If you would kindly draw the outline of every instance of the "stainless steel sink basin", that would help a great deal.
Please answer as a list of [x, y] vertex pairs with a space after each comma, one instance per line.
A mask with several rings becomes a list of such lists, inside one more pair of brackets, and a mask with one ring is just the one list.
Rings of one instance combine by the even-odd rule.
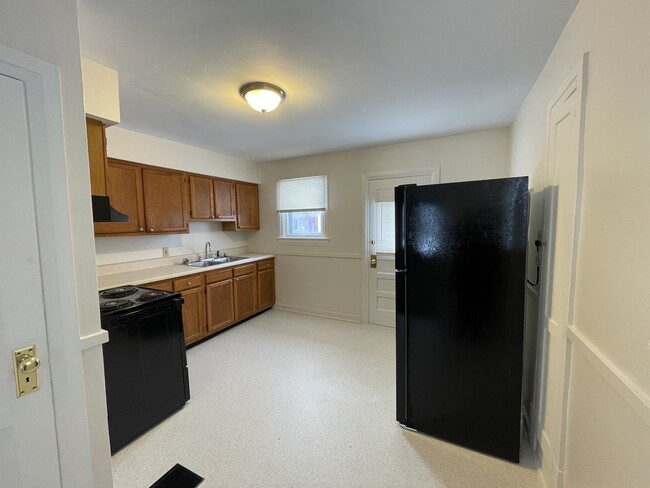
[[246, 257], [232, 256], [227, 256], [225, 257], [219, 257], [203, 259], [199, 261], [190, 262], [186, 262], [187, 265], [194, 267], [205, 267], [237, 261], [247, 259]]

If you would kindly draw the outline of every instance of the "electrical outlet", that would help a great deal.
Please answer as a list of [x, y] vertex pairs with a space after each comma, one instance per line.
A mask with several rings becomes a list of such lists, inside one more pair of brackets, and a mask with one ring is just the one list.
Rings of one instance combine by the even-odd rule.
[[168, 247], [163, 247], [162, 250], [163, 257], [169, 257], [169, 251]]

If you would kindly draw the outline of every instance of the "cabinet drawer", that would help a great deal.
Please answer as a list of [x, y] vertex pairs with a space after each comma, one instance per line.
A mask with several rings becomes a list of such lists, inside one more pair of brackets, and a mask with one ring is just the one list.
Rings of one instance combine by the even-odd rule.
[[258, 271], [260, 271], [266, 269], [273, 268], [274, 266], [274, 259], [272, 258], [270, 259], [263, 260], [257, 262], [257, 267]]
[[209, 284], [229, 279], [232, 277], [232, 268], [225, 269], [206, 273], [205, 276], [206, 284]]
[[175, 280], [174, 279], [173, 285], [174, 287], [174, 291], [179, 291], [186, 290], [191, 288], [198, 287], [203, 285], [203, 275], [199, 274], [194, 275]]
[[248, 274], [253, 273], [256, 271], [256, 264], [254, 263], [253, 263], [245, 265], [239, 266], [233, 268], [234, 276], [236, 277]]
[[142, 286], [146, 288], [171, 292], [173, 291], [173, 286], [172, 281], [168, 280], [168, 281], [157, 282], [153, 283], [148, 283]]

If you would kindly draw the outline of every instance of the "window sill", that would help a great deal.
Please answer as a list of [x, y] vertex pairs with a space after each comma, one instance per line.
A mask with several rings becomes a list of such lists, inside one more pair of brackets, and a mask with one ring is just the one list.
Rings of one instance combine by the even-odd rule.
[[325, 246], [329, 244], [329, 238], [327, 237], [309, 238], [299, 237], [277, 237], [276, 239], [279, 244], [286, 245], [304, 245], [321, 246]]

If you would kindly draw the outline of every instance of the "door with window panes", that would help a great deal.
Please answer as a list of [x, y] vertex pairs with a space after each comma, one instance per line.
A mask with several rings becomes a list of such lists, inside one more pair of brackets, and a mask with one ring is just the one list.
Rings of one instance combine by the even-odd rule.
[[368, 322], [374, 324], [395, 327], [395, 217], [394, 190], [396, 186], [410, 184], [426, 185], [431, 183], [431, 175], [423, 175], [394, 178], [374, 179], [368, 182], [368, 214], [367, 218], [369, 230], [368, 263]]

